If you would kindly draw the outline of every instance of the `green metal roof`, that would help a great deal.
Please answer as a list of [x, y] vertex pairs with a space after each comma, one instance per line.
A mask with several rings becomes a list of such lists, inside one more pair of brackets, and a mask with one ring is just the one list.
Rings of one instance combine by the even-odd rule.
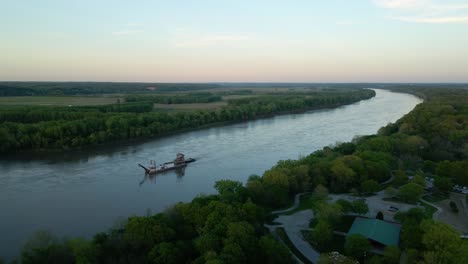
[[347, 234], [347, 236], [354, 234], [360, 234], [370, 239], [378, 242], [386, 246], [398, 246], [399, 239], [401, 226], [400, 225], [387, 222], [377, 219], [371, 219], [356, 217], [353, 224]]

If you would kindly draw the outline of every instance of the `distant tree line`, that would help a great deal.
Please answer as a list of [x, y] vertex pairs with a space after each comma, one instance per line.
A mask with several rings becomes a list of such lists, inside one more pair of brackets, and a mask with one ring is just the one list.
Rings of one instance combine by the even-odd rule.
[[206, 90], [221, 87], [217, 84], [200, 84], [178, 83], [123, 83], [101, 82], [0, 82], [0, 96], [47, 96], [70, 95], [91, 95], [102, 94], [121, 93], [125, 94], [134, 93], [149, 93], [168, 92], [189, 91]]

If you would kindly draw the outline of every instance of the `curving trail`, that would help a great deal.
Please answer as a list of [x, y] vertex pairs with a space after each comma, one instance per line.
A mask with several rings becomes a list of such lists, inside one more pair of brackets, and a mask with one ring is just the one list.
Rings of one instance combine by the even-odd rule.
[[[313, 210], [308, 209], [306, 210], [300, 211], [290, 215], [279, 215], [275, 222], [281, 223], [278, 225], [265, 225], [276, 239], [280, 239], [276, 232], [276, 228], [283, 227], [286, 233], [286, 234], [298, 251], [300, 251], [307, 259], [313, 263], [317, 263], [320, 257], [320, 253], [311, 246], [305, 239], [302, 234], [301, 230], [310, 230], [309, 226], [309, 222], [314, 216]], [[272, 214], [280, 214], [289, 212], [294, 210], [298, 208], [300, 204], [300, 198], [304, 195], [309, 193], [309, 192], [297, 194], [295, 197], [294, 205], [288, 209], [273, 211]], [[299, 259], [295, 256], [296, 260]]]

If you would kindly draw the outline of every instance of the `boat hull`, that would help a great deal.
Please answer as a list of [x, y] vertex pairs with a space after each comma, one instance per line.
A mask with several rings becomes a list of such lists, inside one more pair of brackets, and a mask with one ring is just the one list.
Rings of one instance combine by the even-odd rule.
[[187, 159], [186, 159], [184, 163], [178, 164], [177, 165], [173, 162], [167, 162], [165, 163], [161, 166], [154, 168], [147, 168], [139, 164], [140, 167], [144, 168], [146, 173], [149, 174], [155, 174], [164, 172], [177, 169], [180, 168], [186, 167], [188, 163], [191, 163], [196, 161], [195, 159], [191, 158]]

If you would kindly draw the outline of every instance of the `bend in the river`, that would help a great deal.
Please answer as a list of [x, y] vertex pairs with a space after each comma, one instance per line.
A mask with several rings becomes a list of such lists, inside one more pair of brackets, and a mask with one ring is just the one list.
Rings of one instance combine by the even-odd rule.
[[[356, 136], [376, 133], [379, 128], [390, 122], [394, 122], [413, 109], [421, 100], [413, 95], [377, 90], [374, 98], [338, 108], [281, 116], [180, 134], [130, 146], [124, 146], [107, 151], [80, 151], [70, 156], [31, 161], [25, 160], [0, 160], [0, 201], [2, 213], [0, 220], [0, 256], [10, 258], [18, 254], [21, 246], [34, 231], [46, 229], [59, 236], [90, 236], [97, 232], [106, 230], [114, 223], [131, 215], [143, 215], [148, 209], [156, 213], [179, 201], [189, 201], [200, 193], [213, 193], [214, 182], [221, 179], [231, 179], [245, 182], [250, 174], [261, 174], [282, 159], [295, 159], [331, 144], [349, 141]], [[155, 159], [159, 163], [172, 160], [177, 152], [183, 152], [189, 157], [197, 158], [197, 162], [190, 164], [183, 174], [171, 172], [148, 178], [137, 164], [147, 164], [149, 159]]]

